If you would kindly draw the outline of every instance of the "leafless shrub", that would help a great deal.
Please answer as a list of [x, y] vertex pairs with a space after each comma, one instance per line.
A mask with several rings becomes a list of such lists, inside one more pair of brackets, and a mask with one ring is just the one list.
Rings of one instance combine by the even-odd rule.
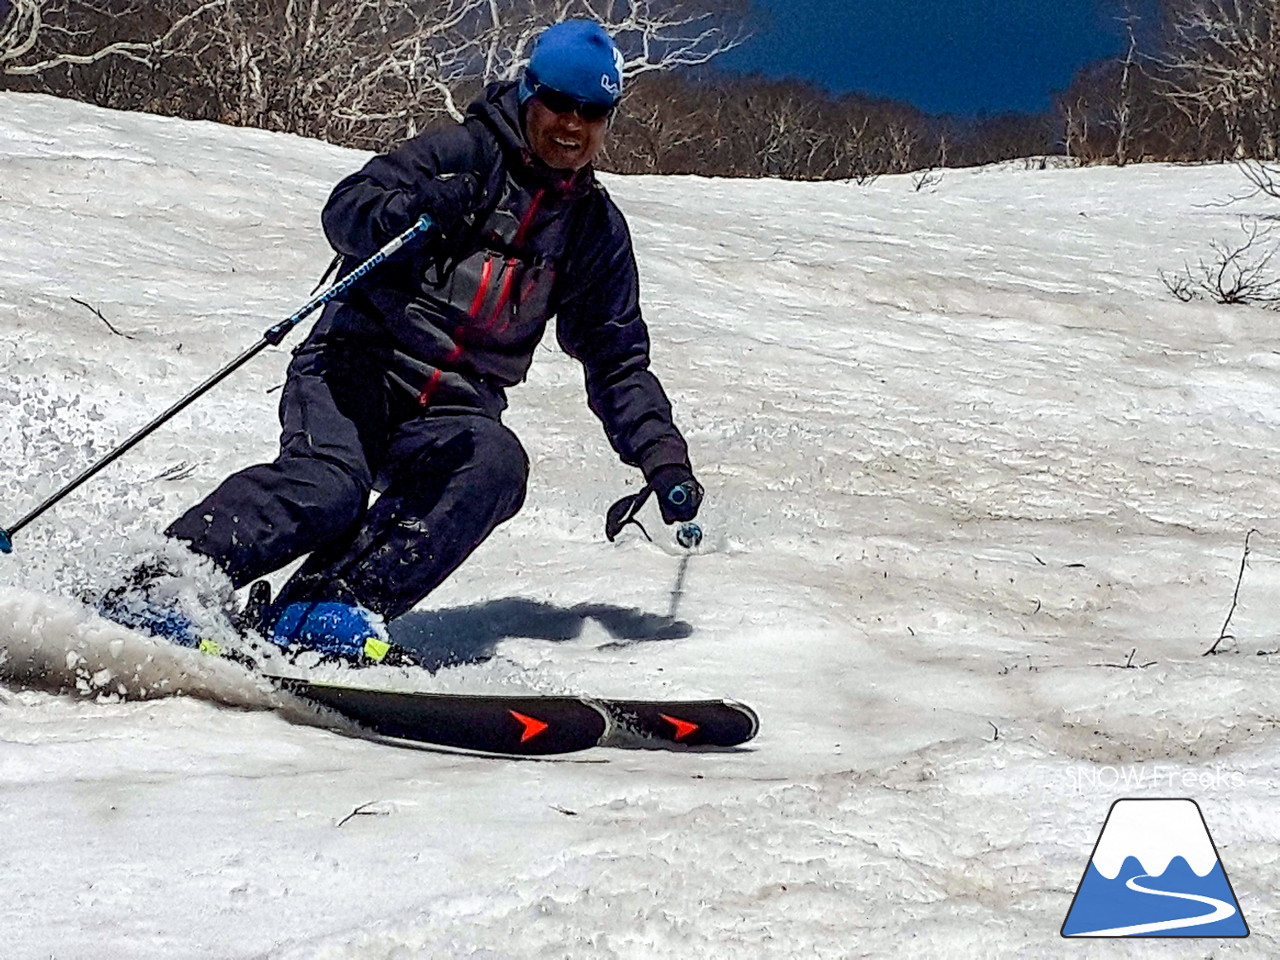
[[1270, 274], [1270, 265], [1280, 246], [1269, 243], [1274, 231], [1272, 227], [1263, 227], [1256, 220], [1241, 223], [1244, 239], [1236, 243], [1214, 241], [1211, 245], [1213, 256], [1208, 259], [1201, 258], [1195, 268], [1188, 266], [1179, 274], [1168, 275], [1161, 271], [1160, 276], [1167, 289], [1180, 301], [1207, 300], [1221, 304], [1252, 304], [1280, 310], [1280, 277]]
[[1260, 193], [1280, 200], [1280, 165], [1270, 164], [1256, 160], [1245, 160], [1240, 163], [1240, 167], [1245, 177], [1255, 188], [1254, 195]]
[[1161, 281], [1175, 298], [1184, 303], [1188, 303], [1196, 299], [1198, 295], [1198, 289], [1188, 266], [1182, 273], [1174, 274], [1167, 274], [1162, 269], [1159, 273]]
[[912, 175], [912, 184], [915, 192], [919, 192], [936, 186], [941, 183], [943, 176], [943, 172], [936, 168], [931, 167], [918, 171]]

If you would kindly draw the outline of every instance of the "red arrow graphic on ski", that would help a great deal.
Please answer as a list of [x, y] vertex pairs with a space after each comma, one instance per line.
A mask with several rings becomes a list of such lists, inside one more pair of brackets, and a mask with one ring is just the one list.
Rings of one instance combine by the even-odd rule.
[[665, 714], [660, 714], [661, 718], [674, 726], [675, 732], [674, 740], [678, 741], [682, 740], [695, 732], [699, 729], [699, 725]]
[[513, 710], [509, 710], [510, 715], [518, 721], [524, 728], [520, 743], [525, 743], [547, 730], [549, 725], [544, 722]]

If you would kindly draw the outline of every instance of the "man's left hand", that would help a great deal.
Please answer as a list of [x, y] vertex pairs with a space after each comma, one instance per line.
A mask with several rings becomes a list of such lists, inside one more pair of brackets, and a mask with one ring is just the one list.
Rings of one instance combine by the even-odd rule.
[[650, 482], [651, 486], [658, 499], [659, 506], [663, 520], [669, 524], [691, 520], [695, 518], [703, 498], [704, 488], [694, 477], [690, 469], [682, 465], [667, 465], [657, 469]]

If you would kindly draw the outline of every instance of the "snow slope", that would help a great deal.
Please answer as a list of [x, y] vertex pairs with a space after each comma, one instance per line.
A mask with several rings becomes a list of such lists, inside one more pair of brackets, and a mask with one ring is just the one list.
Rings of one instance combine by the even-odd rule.
[[[491, 760], [373, 743], [268, 710], [272, 696], [236, 667], [154, 643], [84, 611], [75, 594], [109, 585], [165, 524], [232, 470], [272, 454], [284, 351], [268, 353], [19, 537], [0, 570], [0, 935], [11, 958], [535, 958], [1054, 957], [1066, 952], [1058, 933], [1111, 801], [1122, 796], [1193, 796], [1200, 804], [1253, 934], [1247, 941], [1071, 943], [1072, 956], [1273, 956], [1276, 952], [1280, 692], [1277, 649], [1280, 331], [1271, 312], [1175, 303], [1157, 278], [1236, 232], [1238, 215], [1274, 212], [1263, 200], [1214, 207], [1241, 185], [1230, 167], [1031, 170], [1009, 167], [949, 173], [931, 190], [891, 176], [866, 185], [607, 177], [635, 233], [655, 358], [708, 490], [705, 545], [683, 570], [675, 545], [603, 541], [603, 510], [638, 481], [615, 460], [583, 400], [580, 369], [547, 342], [507, 416], [534, 462], [528, 506], [398, 630], [451, 667], [429, 677], [378, 669], [361, 680], [404, 688], [732, 695], [757, 705], [764, 727], [750, 751], [676, 755], [604, 749], [557, 762]], [[301, 138], [98, 110], [41, 96], [0, 94], [0, 525], [17, 518], [300, 305], [329, 259], [317, 216], [331, 186], [364, 156]], [[1229, 612], [1246, 532], [1256, 528], [1226, 656], [1203, 658]], [[211, 591], [217, 577], [193, 564], [185, 587]]]

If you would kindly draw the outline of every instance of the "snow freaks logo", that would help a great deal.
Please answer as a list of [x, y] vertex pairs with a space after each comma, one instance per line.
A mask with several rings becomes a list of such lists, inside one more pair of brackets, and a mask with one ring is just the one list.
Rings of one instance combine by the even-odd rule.
[[1068, 785], [1078, 793], [1101, 790], [1113, 794], [1119, 790], [1160, 790], [1172, 792], [1193, 791], [1197, 789], [1210, 790], [1241, 789], [1247, 781], [1241, 772], [1228, 769], [1219, 763], [1206, 769], [1187, 770], [1178, 766], [1157, 764], [1137, 766], [1107, 766], [1069, 770], [1067, 778]]
[[1061, 931], [1063, 937], [1247, 937], [1249, 932], [1198, 805], [1191, 799], [1120, 799], [1112, 805]]

